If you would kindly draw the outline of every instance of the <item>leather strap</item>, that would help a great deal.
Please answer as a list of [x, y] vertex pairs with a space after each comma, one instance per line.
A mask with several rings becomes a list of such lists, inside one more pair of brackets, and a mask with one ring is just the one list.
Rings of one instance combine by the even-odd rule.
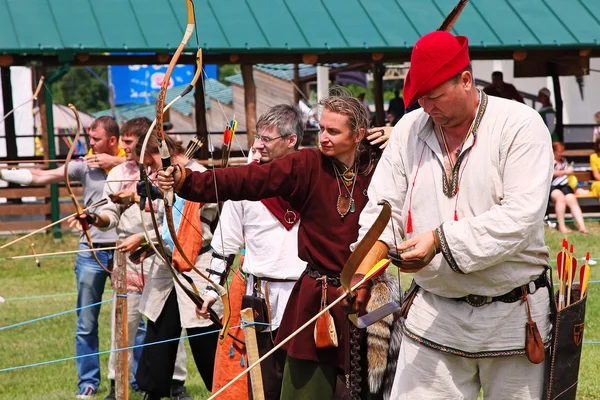
[[547, 286], [547, 276], [545, 272], [534, 280], [529, 283], [529, 284], [518, 287], [505, 294], [493, 297], [477, 295], [470, 295], [456, 299], [459, 301], [463, 301], [475, 307], [478, 307], [497, 301], [508, 303], [512, 303], [522, 299], [524, 291], [528, 294], [533, 294], [538, 289]]
[[317, 267], [311, 264], [307, 264], [307, 266], [305, 270], [306, 275], [314, 279], [318, 279], [324, 276], [326, 277], [327, 281], [328, 284], [337, 287], [341, 286], [340, 278], [338, 277], [333, 277], [326, 274], [318, 270]]

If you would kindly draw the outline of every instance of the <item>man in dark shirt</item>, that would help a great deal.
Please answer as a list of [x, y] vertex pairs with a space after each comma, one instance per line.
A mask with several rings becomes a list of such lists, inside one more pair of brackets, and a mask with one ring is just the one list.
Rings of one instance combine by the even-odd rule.
[[520, 94], [517, 90], [514, 85], [507, 83], [503, 81], [503, 73], [499, 71], [494, 71], [492, 74], [492, 83], [486, 86], [483, 90], [487, 95], [505, 98], [515, 100], [524, 103], [524, 100]]
[[390, 120], [392, 120], [392, 126], [405, 114], [405, 110], [404, 101], [402, 97], [400, 97], [398, 89], [394, 91], [395, 96], [389, 103], [387, 112], [388, 114], [393, 113], [394, 118]]

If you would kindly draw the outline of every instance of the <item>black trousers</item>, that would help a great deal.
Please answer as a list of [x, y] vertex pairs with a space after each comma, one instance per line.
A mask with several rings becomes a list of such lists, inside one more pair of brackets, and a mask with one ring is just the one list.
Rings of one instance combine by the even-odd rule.
[[[176, 340], [158, 344], [146, 345], [152, 343], [180, 337], [182, 330], [175, 288], [173, 289], [167, 299], [162, 312], [156, 322], [148, 321], [143, 350], [136, 374], [136, 380], [140, 389], [156, 397], [169, 397], [178, 345], [180, 343]], [[188, 338], [195, 363], [207, 389], [211, 392], [216, 348], [218, 341], [218, 332]], [[201, 328], [187, 328], [186, 332], [188, 336], [209, 332], [216, 331], [215, 325]]]

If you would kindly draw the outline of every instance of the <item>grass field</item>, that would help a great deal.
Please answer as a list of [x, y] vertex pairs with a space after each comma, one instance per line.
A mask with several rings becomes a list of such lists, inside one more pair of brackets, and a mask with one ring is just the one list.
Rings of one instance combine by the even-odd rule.
[[[76, 298], [75, 276], [73, 272], [74, 258], [42, 258], [42, 267], [38, 269], [32, 260], [7, 261], [0, 258], [0, 294], [6, 301], [0, 305], [0, 328], [24, 321], [74, 309]], [[0, 330], [0, 369], [4, 369], [74, 356], [74, 332], [76, 320], [75, 311], [55, 317], [5, 330]], [[0, 400], [39, 399], [73, 399], [77, 389], [77, 377], [74, 359], [33, 367], [0, 372]], [[578, 394], [578, 399], [600, 399], [600, 299], [600, 283], [591, 283], [587, 308], [586, 325], [584, 337], [585, 343], [583, 353]], [[570, 234], [568, 239], [574, 244], [577, 257], [583, 257], [586, 251], [590, 251], [593, 257], [600, 257], [600, 224], [590, 221], [589, 226], [592, 235]], [[58, 244], [48, 235], [40, 235], [35, 237], [36, 248], [39, 253], [75, 249], [77, 238], [69, 234]], [[188, 348], [188, 369], [189, 375], [186, 385], [195, 399], [204, 399], [208, 396], [195, 367]], [[111, 302], [102, 306], [100, 321], [100, 351], [109, 350], [110, 326], [109, 319]], [[555, 258], [563, 237], [555, 231], [548, 230], [546, 236], [547, 243], [551, 250], [551, 259]], [[106, 373], [108, 354], [101, 355], [102, 381], [97, 398], [102, 400], [109, 391]], [[26, 245], [18, 244], [8, 248], [1, 253], [1, 258], [30, 252]], [[600, 280], [600, 264], [592, 267], [591, 280]], [[110, 299], [112, 294], [108, 285], [103, 299]], [[142, 397], [132, 393], [131, 400], [138, 400]], [[1, 244], [8, 240], [0, 240]]]

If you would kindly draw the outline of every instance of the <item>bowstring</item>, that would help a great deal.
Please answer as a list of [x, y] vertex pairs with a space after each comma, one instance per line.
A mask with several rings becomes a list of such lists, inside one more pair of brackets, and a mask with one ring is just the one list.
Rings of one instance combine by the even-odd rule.
[[[404, 299], [404, 295], [402, 290], [401, 279], [401, 272], [399, 264], [397, 267], [398, 273], [397, 271], [398, 277], [398, 283], [400, 299], [400, 305], [402, 305]], [[390, 220], [391, 220], [392, 229], [394, 242], [394, 246], [396, 247], [396, 251], [398, 251], [398, 245], [395, 227], [394, 224], [394, 220], [393, 215]]]
[[[217, 179], [215, 172], [214, 148], [210, 132], [207, 130], [207, 141], [208, 149], [212, 161], [211, 166], [213, 177], [216, 201], [217, 206], [216, 209], [218, 221], [217, 227], [221, 232], [221, 247], [224, 251], [224, 243], [221, 225], [220, 223], [221, 219], [221, 211], [219, 206], [220, 200], [219, 202]], [[206, 82], [205, 77], [207, 77], [203, 62], [201, 66], [202, 71], [201, 72], [200, 83], [203, 90], [203, 95], [206, 96]], [[197, 24], [195, 24], [194, 28], [197, 47], [198, 51], [200, 48], [199, 37], [198, 35]], [[220, 109], [222, 112], [226, 122], [228, 125], [228, 120], [221, 103], [219, 99], [216, 99]], [[229, 284], [227, 279], [223, 283], [229, 295]], [[194, 21], [196, 22], [195, 8], [192, 0], [192, 12], [194, 16]], [[224, 272], [227, 272], [227, 261], [223, 258]], [[231, 303], [228, 295], [229, 307], [231, 310]], [[205, 115], [206, 113], [206, 106], [205, 108]]]

